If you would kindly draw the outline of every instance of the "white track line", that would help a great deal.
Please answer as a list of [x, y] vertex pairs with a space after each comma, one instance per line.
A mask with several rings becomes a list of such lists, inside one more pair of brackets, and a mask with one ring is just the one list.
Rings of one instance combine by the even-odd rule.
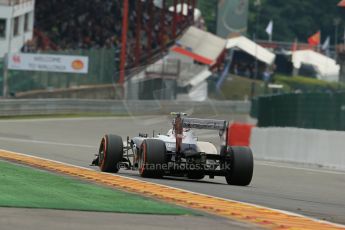
[[75, 144], [67, 143], [55, 142], [39, 140], [34, 140], [24, 139], [16, 138], [0, 137], [0, 140], [6, 141], [17, 142], [28, 143], [37, 144], [54, 145], [59, 146], [72, 147], [89, 148], [97, 148], [97, 147], [89, 145], [85, 145]]
[[83, 117], [77, 118], [79, 117], [73, 118], [49, 118], [31, 118], [24, 119], [26, 118], [20, 119], [2, 119], [1, 118], [0, 123], [15, 123], [32, 122], [34, 123], [39, 122], [43, 122], [62, 121], [84, 121], [103, 120], [112, 120], [117, 119], [115, 120], [124, 119], [130, 119], [130, 116], [108, 116], [104, 117], [100, 116], [98, 117]]
[[[304, 167], [303, 166], [299, 167], [295, 166], [287, 165], [289, 163], [270, 162], [258, 160], [254, 161], [256, 165], [267, 166], [271, 167], [282, 168], [300, 170], [311, 172], [322, 173], [338, 175], [345, 175], [345, 171], [334, 170], [334, 171], [326, 169], [316, 169]], [[0, 142], [1, 140], [6, 141], [17, 142], [35, 144], [53, 145], [57, 146], [72, 147], [76, 147], [93, 149], [97, 149], [97, 146], [88, 145], [76, 144], [68, 143], [56, 142], [40, 140], [34, 140], [17, 138], [1, 137], [0, 138]], [[128, 144], [125, 141], [124, 144]]]
[[[241, 204], [247, 205], [258, 208], [261, 208], [282, 213], [293, 216], [300, 217], [314, 221], [319, 223], [323, 223], [331, 225], [336, 227], [345, 228], [345, 225], [338, 224], [327, 221], [321, 220], [314, 218], [295, 213], [278, 209], [271, 208], [259, 205], [228, 199], [214, 196], [206, 194], [199, 193], [187, 190], [174, 187], [160, 184], [152, 182], [145, 181], [138, 179], [120, 175], [116, 173], [116, 176], [126, 179], [133, 180], [156, 185], [161, 186], [168, 188], [175, 189], [180, 191], [187, 192], [193, 194], [205, 196], [226, 201], [235, 202]], [[82, 169], [92, 171], [99, 171], [84, 167], [74, 165], [44, 158], [22, 153], [12, 152], [15, 153], [24, 156], [44, 160], [46, 160], [57, 163]], [[0, 149], [0, 151], [8, 152], [12, 151], [4, 150]], [[100, 172], [100, 173], [109, 175], [109, 173]]]
[[301, 167], [295, 166], [286, 165], [290, 163], [286, 163], [280, 162], [282, 163], [276, 162], [270, 162], [258, 160], [256, 160], [255, 163], [257, 165], [273, 167], [280, 168], [293, 169], [297, 170], [301, 170], [310, 172], [323, 173], [339, 175], [345, 175], [345, 172], [334, 169], [334, 171], [330, 170], [326, 168], [324, 169], [317, 169], [300, 166]]

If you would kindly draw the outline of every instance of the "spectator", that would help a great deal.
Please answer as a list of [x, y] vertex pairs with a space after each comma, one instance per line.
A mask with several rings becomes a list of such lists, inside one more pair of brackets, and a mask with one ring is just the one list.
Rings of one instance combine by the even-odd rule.
[[[35, 36], [33, 40], [27, 43], [23, 50], [30, 52], [49, 50], [72, 50], [102, 48], [111, 48], [120, 49], [122, 30], [122, 19], [123, 9], [121, 1], [111, 0], [89, 0], [87, 3], [83, 0], [74, 0], [70, 1], [64, 0], [36, 0]], [[139, 20], [141, 21], [141, 41], [142, 55], [149, 51], [159, 50], [161, 45], [167, 45], [172, 38], [172, 34], [171, 29], [164, 29], [164, 34], [161, 33], [161, 14], [163, 9], [159, 8], [154, 5], [150, 6], [150, 1], [143, 1], [130, 0], [128, 31], [127, 62], [126, 67], [134, 66], [135, 61], [136, 33], [137, 15], [136, 8], [137, 4], [142, 4], [142, 16]], [[171, 22], [173, 18], [172, 12], [165, 10], [166, 17], [163, 23], [165, 28], [170, 28]], [[151, 44], [148, 44], [149, 32], [152, 39]], [[149, 28], [150, 22], [152, 23], [152, 28]]]

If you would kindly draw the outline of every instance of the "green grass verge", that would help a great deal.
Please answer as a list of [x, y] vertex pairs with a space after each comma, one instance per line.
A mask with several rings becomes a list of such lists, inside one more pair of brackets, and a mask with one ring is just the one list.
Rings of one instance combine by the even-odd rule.
[[33, 208], [67, 210], [90, 211], [144, 214], [173, 215], [201, 215], [191, 210], [157, 201], [149, 198], [139, 196], [77, 180], [73, 178], [63, 176], [27, 167], [0, 161], [0, 207]]
[[275, 75], [275, 83], [284, 85], [286, 89], [290, 91], [301, 90], [307, 92], [333, 91], [344, 90], [345, 88], [345, 84], [336, 82], [329, 82], [321, 80], [305, 77], [299, 76], [295, 76], [293, 77], [281, 75], [277, 75], [276, 77]]
[[255, 88], [254, 92], [254, 96], [262, 95], [264, 92], [264, 82], [259, 80], [253, 80], [248, 78], [236, 76], [231, 76], [231, 79], [227, 79], [222, 86], [220, 94], [210, 94], [210, 97], [214, 99], [223, 100], [242, 100], [249, 99], [252, 90], [252, 86], [253, 84]]
[[[210, 93], [210, 97], [214, 99], [225, 100], [242, 100], [250, 98], [252, 88], [254, 85], [254, 97], [261, 96], [265, 94], [265, 88], [264, 82], [260, 80], [253, 80], [248, 78], [236, 76], [232, 76], [232, 78], [226, 80], [222, 86], [220, 94]], [[345, 90], [345, 83], [329, 82], [311, 78], [298, 76], [293, 77], [276, 74], [274, 77], [274, 84], [279, 84], [283, 85], [283, 89], [279, 93], [289, 93], [297, 91], [295, 90], [300, 90], [304, 92], [319, 92], [334, 91]], [[269, 88], [266, 93], [267, 94], [271, 94], [274, 92]]]

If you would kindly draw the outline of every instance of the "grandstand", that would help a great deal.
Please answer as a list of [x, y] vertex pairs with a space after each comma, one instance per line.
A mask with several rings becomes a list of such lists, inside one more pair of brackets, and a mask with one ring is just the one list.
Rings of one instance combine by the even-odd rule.
[[[200, 28], [204, 28], [201, 18], [201, 13], [195, 7], [198, 1], [194, 0], [90, 0], [86, 3], [82, 0], [69, 1], [65, 0], [31, 0], [34, 5], [34, 17], [32, 21], [34, 25], [32, 30], [33, 36], [28, 39], [21, 39], [26, 43], [12, 52], [52, 54], [81, 55], [89, 57], [89, 70], [87, 75], [25, 71], [12, 71], [9, 75], [9, 92], [17, 97], [36, 94], [41, 91], [47, 91], [52, 92], [59, 89], [74, 89], [78, 87], [101, 85], [124, 85], [130, 77], [135, 76], [153, 63], [158, 63], [169, 51], [176, 41], [192, 24]], [[16, 0], [0, 0], [1, 1], [18, 1]]]
[[[71, 1], [63, 0], [54, 0], [50, 1], [42, 0], [36, 0], [35, 35], [33, 40], [28, 42], [24, 50], [31, 52], [54, 50], [72, 50], [106, 48], [115, 48], [118, 55], [122, 55], [116, 59], [122, 63], [116, 63], [120, 67], [121, 77], [120, 82], [124, 80], [124, 69], [132, 69], [137, 66], [150, 63], [153, 56], [163, 52], [183, 30], [193, 23], [193, 14], [196, 0], [173, 0], [169, 6], [166, 0], [159, 1], [147, 0], [149, 1], [127, 0], [89, 0], [87, 4], [82, 0], [75, 0]], [[177, 5], [180, 4], [186, 5], [186, 9], [178, 11]], [[169, 7], [173, 7], [173, 11], [169, 10]]]

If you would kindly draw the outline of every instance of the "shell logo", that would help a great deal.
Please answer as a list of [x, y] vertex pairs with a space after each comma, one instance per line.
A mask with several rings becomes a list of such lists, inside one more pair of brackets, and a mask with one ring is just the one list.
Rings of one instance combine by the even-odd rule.
[[20, 64], [21, 62], [21, 57], [18, 55], [14, 55], [12, 58], [13, 62], [16, 64]]
[[84, 64], [83, 61], [80, 60], [76, 60], [72, 62], [72, 68], [75, 70], [82, 70], [84, 68]]

